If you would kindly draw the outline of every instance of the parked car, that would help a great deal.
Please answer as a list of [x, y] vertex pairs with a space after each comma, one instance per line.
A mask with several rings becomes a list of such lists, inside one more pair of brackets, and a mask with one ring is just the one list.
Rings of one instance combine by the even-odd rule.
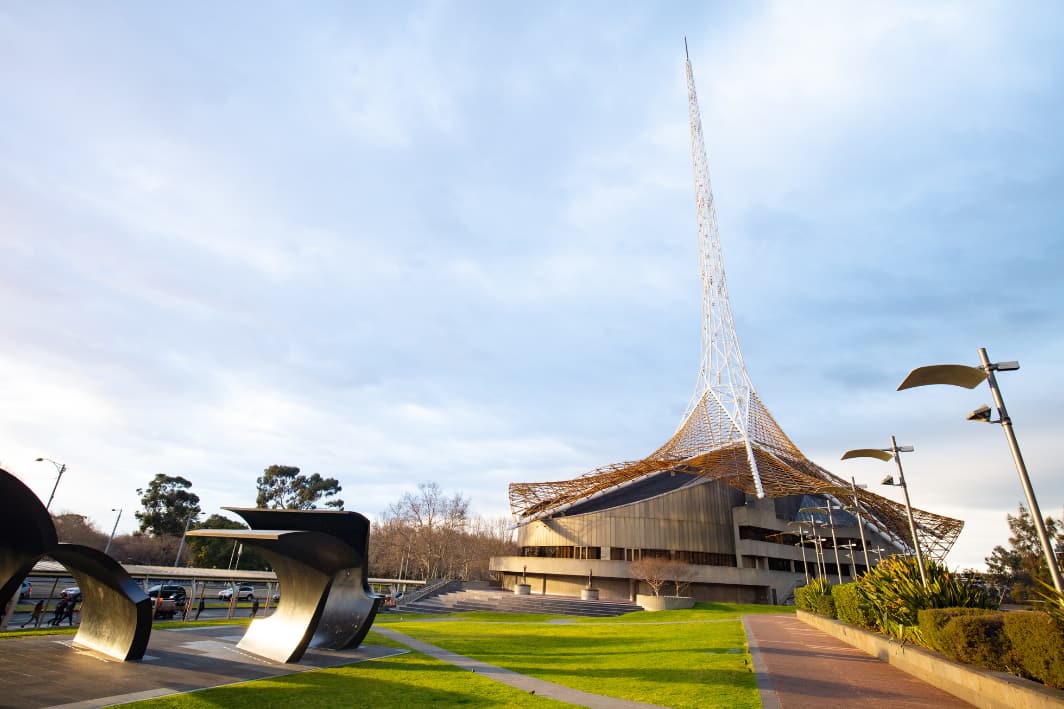
[[185, 588], [179, 585], [156, 585], [148, 588], [147, 595], [153, 600], [161, 596], [164, 599], [173, 601], [176, 606], [184, 606], [187, 601], [187, 592]]
[[164, 599], [162, 600], [157, 600], [154, 605], [154, 619], [173, 619], [178, 610], [174, 601], [169, 599]]
[[[255, 596], [255, 591], [253, 586], [249, 585], [240, 585], [236, 591], [236, 596], [238, 600], [252, 600]], [[232, 586], [219, 592], [218, 597], [221, 600], [230, 600], [233, 596], [234, 590]]]
[[71, 587], [64, 589], [61, 593], [61, 597], [70, 600], [72, 600], [76, 603], [82, 601], [82, 594], [79, 587]]
[[24, 580], [21, 584], [19, 595], [19, 600], [21, 601], [30, 598], [32, 593], [32, 585], [28, 580]]

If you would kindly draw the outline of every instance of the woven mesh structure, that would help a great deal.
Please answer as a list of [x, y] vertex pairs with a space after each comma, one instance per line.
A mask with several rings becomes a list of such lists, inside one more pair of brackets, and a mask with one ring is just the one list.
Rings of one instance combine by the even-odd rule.
[[[807, 459], [783, 431], [753, 389], [742, 359], [732, 318], [692, 69], [686, 61], [703, 297], [702, 361], [695, 393], [678, 430], [665, 444], [642, 460], [605, 465], [572, 480], [532, 483], [512, 483], [509, 488], [510, 509], [519, 523], [551, 516], [591, 497], [669, 470], [683, 471], [708, 480], [719, 481], [757, 497], [780, 497], [805, 494], [823, 494], [852, 504], [851, 484]], [[866, 522], [896, 540], [901, 547], [912, 549], [905, 506], [865, 490], [856, 491]], [[913, 508], [922, 550], [930, 558], [941, 560], [946, 556], [964, 526], [962, 521]]]

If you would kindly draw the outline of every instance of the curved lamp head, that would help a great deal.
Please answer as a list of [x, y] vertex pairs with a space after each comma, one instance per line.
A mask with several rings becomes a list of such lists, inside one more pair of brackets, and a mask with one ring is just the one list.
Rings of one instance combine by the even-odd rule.
[[844, 453], [841, 460], [863, 457], [875, 458], [885, 462], [891, 460], [894, 456], [890, 453], [879, 449], [853, 449]]
[[957, 386], [972, 389], [987, 379], [987, 374], [982, 368], [952, 364], [945, 365], [934, 365], [919, 367], [911, 371], [898, 387], [898, 391], [915, 387], [940, 384]]
[[994, 423], [991, 419], [991, 408], [985, 404], [969, 413], [966, 418], [966, 420], [989, 423]]

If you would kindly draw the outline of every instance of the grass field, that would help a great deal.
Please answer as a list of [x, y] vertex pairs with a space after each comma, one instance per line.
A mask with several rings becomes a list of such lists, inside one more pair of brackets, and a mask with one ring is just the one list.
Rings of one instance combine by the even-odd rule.
[[[547, 681], [598, 694], [673, 707], [724, 707], [753, 708], [761, 706], [740, 619], [741, 613], [793, 612], [785, 608], [728, 604], [701, 604], [693, 610], [630, 614], [616, 618], [596, 619], [541, 615], [488, 613], [457, 613], [446, 617], [396, 613], [380, 614], [376, 623], [440, 647]], [[336, 708], [362, 704], [386, 706], [566, 706], [541, 697], [530, 695], [413, 651], [405, 654], [339, 668], [318, 670], [124, 705], [141, 709], [312, 707]], [[372, 631], [364, 642], [371, 645], [402, 646]]]

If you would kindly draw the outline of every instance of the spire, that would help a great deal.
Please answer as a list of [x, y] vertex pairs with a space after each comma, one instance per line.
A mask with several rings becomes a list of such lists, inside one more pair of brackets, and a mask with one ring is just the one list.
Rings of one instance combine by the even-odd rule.
[[694, 393], [678, 430], [682, 430], [692, 423], [692, 417], [705, 416], [718, 409], [724, 416], [711, 416], [707, 423], [713, 443], [743, 442], [758, 497], [764, 497], [764, 491], [750, 440], [751, 428], [751, 406], [756, 395], [746, 371], [734, 326], [726, 282], [719, 234], [692, 66], [688, 55], [685, 60], [688, 95], [702, 291], [702, 359]]

